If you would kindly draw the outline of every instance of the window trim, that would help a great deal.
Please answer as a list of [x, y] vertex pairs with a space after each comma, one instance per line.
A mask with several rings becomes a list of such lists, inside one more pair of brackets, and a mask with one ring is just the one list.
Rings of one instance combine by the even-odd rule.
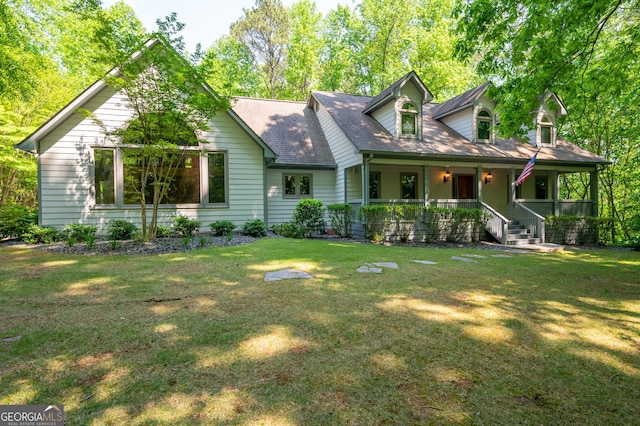
[[[405, 96], [402, 96], [396, 103], [396, 119], [397, 133], [398, 137], [412, 139], [421, 139], [422, 135], [421, 105], [417, 103]], [[414, 133], [404, 133], [403, 128], [403, 117], [408, 116], [413, 117], [414, 127]], [[412, 106], [411, 109], [404, 107], [408, 105]]]
[[[493, 143], [493, 123], [494, 121], [492, 112], [486, 108], [482, 108], [477, 111], [475, 118], [475, 124], [474, 128], [475, 136], [474, 141], [477, 143]], [[488, 128], [489, 135], [489, 139], [479, 138], [480, 122], [489, 124], [489, 130]], [[489, 116], [481, 116], [482, 113], [485, 113]]]
[[[538, 138], [540, 146], [555, 146], [555, 127], [554, 123], [551, 119], [547, 114], [543, 114], [539, 121], [538, 126]], [[542, 128], [549, 128], [549, 142], [543, 142], [542, 137]]]
[[[108, 148], [101, 146], [91, 147], [92, 155], [92, 162], [91, 173], [93, 196], [93, 205], [100, 208], [118, 206], [118, 197], [119, 193], [118, 186], [117, 162], [119, 157], [116, 153], [118, 151], [114, 148]], [[112, 160], [112, 170], [111, 170], [113, 182], [113, 203], [97, 203], [97, 198], [96, 164], [96, 151], [111, 151]]]
[[[283, 173], [281, 181], [282, 181], [282, 197], [285, 199], [294, 199], [313, 198], [313, 173]], [[295, 194], [286, 194], [286, 177], [291, 176], [295, 177]], [[300, 178], [304, 177], [309, 177], [309, 194], [300, 194]]]

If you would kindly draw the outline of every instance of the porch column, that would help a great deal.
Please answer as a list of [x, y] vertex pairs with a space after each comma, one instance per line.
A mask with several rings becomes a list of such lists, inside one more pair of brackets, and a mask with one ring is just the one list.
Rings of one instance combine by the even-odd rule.
[[599, 183], [598, 178], [598, 169], [590, 172], [590, 187], [591, 191], [592, 209], [592, 216], [596, 217], [599, 215], [598, 204]]
[[364, 159], [361, 169], [362, 188], [361, 193], [362, 191], [362, 205], [369, 205], [369, 159]]
[[476, 169], [476, 173], [477, 193], [477, 198], [478, 202], [482, 202], [482, 190], [483, 186], [482, 173], [482, 166], [478, 166]]
[[428, 207], [430, 195], [429, 181], [429, 166], [423, 164], [422, 169], [423, 174], [424, 202], [426, 207]]
[[514, 202], [516, 198], [516, 188], [514, 184], [516, 178], [515, 173], [515, 169], [511, 167], [509, 175], [509, 181], [508, 183], [510, 187], [509, 194], [509, 201], [508, 199], [509, 207], [509, 215], [512, 219], [514, 216]]
[[559, 182], [560, 175], [557, 170], [552, 170], [552, 176], [553, 188], [552, 186], [553, 194], [553, 212], [554, 216], [559, 216], [559, 209], [560, 205], [559, 200], [559, 196], [560, 180]]

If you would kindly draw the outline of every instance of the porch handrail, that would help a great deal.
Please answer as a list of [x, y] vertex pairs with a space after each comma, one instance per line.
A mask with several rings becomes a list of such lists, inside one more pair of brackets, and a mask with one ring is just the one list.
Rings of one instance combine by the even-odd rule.
[[518, 202], [514, 201], [514, 213], [513, 218], [528, 229], [532, 233], [535, 238], [539, 238], [544, 244], [545, 240], [545, 218], [537, 213]]
[[481, 208], [483, 211], [489, 213], [490, 217], [488, 221], [486, 226], [486, 230], [503, 245], [507, 245], [508, 226], [509, 220], [494, 209], [490, 206], [483, 202], [480, 202]]

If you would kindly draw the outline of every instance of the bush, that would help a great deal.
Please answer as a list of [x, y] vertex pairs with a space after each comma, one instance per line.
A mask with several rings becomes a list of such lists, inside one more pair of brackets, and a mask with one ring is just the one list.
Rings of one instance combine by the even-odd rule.
[[15, 205], [16, 206], [6, 206], [0, 209], [0, 238], [19, 238], [33, 225], [37, 224], [37, 211], [28, 209], [24, 207]]
[[139, 231], [138, 227], [136, 225], [125, 220], [110, 220], [108, 227], [108, 236], [110, 240], [129, 240], [134, 238]]
[[220, 236], [228, 236], [232, 234], [232, 231], [237, 227], [234, 223], [228, 220], [221, 220], [210, 224], [210, 226], [215, 235]]
[[322, 201], [310, 198], [306, 198], [300, 200], [297, 204], [293, 214], [293, 220], [301, 229], [305, 237], [311, 237], [313, 232], [321, 233], [325, 232], [326, 224], [323, 218], [325, 210]]
[[62, 238], [68, 241], [75, 242], [86, 242], [91, 244], [95, 241], [95, 237], [97, 230], [96, 226], [87, 225], [73, 224], [69, 224], [63, 229], [62, 234]]
[[179, 234], [183, 236], [191, 236], [194, 232], [198, 231], [200, 226], [200, 222], [196, 220], [191, 219], [185, 216], [179, 215], [174, 218], [175, 226], [175, 231]]
[[294, 222], [285, 222], [278, 225], [274, 225], [272, 229], [277, 234], [284, 237], [291, 238], [305, 238], [306, 234], [304, 229], [298, 223]]
[[167, 238], [171, 236], [172, 232], [170, 228], [166, 226], [160, 225], [158, 225], [156, 229], [156, 238]]
[[389, 213], [389, 206], [385, 205], [367, 205], [365, 206], [361, 206], [358, 213], [359, 218], [363, 223], [365, 231], [365, 237], [377, 241], [383, 241], [385, 237], [385, 232], [388, 226], [389, 218], [388, 211]]
[[22, 235], [22, 239], [25, 243], [32, 244], [50, 244], [55, 242], [61, 240], [62, 237], [59, 231], [53, 228], [49, 227], [41, 227], [32, 223], [28, 228]]
[[247, 222], [244, 225], [242, 231], [244, 235], [249, 235], [257, 238], [267, 236], [267, 230], [266, 226], [263, 221], [259, 219], [255, 219]]
[[332, 204], [327, 206], [328, 213], [330, 218], [331, 226], [338, 236], [347, 238], [352, 236], [352, 227], [353, 207], [348, 203], [343, 203], [339, 204]]

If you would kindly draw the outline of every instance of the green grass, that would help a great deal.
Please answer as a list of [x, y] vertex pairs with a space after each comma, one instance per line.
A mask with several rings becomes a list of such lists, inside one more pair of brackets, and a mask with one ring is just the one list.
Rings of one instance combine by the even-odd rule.
[[[562, 424], [627, 425], [637, 422], [640, 409], [640, 252], [597, 250], [515, 255], [511, 258], [486, 257], [471, 265], [450, 258], [471, 253], [489, 256], [497, 252], [467, 249], [428, 249], [302, 240], [264, 239], [250, 245], [215, 248], [162, 256], [55, 255], [24, 247], [0, 247], [0, 338], [22, 336], [21, 340], [0, 343], [0, 404], [64, 404], [67, 424], [221, 424], [225, 425], [426, 424]], [[293, 267], [314, 274], [314, 279], [263, 282], [265, 272]], [[381, 275], [355, 273], [357, 266], [378, 261], [398, 262], [400, 270], [385, 269]], [[411, 259], [434, 260], [438, 265], [412, 264]]]

